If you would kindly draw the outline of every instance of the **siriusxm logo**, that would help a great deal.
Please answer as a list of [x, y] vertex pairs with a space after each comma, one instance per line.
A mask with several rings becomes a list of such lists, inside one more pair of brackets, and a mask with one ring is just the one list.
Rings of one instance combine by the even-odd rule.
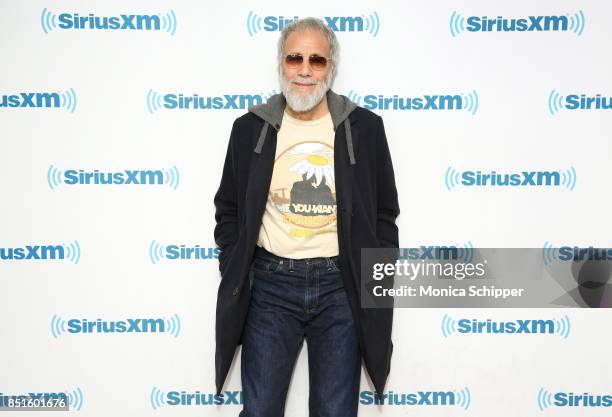
[[466, 387], [460, 390], [438, 391], [419, 391], [412, 393], [397, 393], [393, 391], [389, 391], [379, 396], [371, 391], [364, 391], [360, 392], [360, 404], [365, 405], [389, 405], [432, 406], [457, 406], [466, 410], [470, 407], [471, 395], [469, 388]]
[[77, 99], [74, 89], [70, 88], [64, 92], [59, 91], [51, 92], [21, 92], [17, 94], [2, 94], [0, 100], [0, 108], [56, 108], [65, 110], [73, 114], [76, 109]]
[[[326, 16], [320, 17], [330, 29], [336, 32], [365, 32], [370, 34], [371, 36], [376, 37], [380, 29], [380, 19], [377, 11], [368, 15], [352, 16]], [[298, 15], [289, 17], [283, 16], [274, 16], [270, 15], [262, 17], [251, 11], [247, 15], [246, 23], [247, 33], [252, 37], [262, 30], [268, 32], [279, 32], [288, 24], [299, 19]]]
[[152, 114], [160, 109], [175, 110], [227, 110], [246, 109], [255, 105], [261, 104], [276, 93], [275, 89], [267, 94], [227, 94], [216, 96], [200, 96], [199, 94], [185, 95], [181, 93], [171, 93], [161, 94], [151, 89], [147, 92], [146, 101], [148, 111]]
[[562, 110], [608, 110], [612, 109], [612, 97], [607, 97], [601, 94], [590, 95], [582, 94], [576, 94], [562, 95], [553, 89], [550, 93], [548, 99], [548, 109], [550, 114], [554, 115]]
[[417, 248], [399, 248], [398, 253], [398, 259], [413, 260], [439, 260], [444, 259], [461, 260], [465, 262], [471, 262], [474, 250], [472, 243], [468, 241], [467, 243], [459, 246], [450, 245], [448, 246], [421, 246]]
[[452, 37], [456, 37], [463, 32], [541, 32], [555, 31], [572, 32], [578, 36], [582, 35], [585, 25], [585, 15], [581, 10], [573, 14], [529, 16], [518, 18], [509, 18], [501, 16], [494, 17], [484, 16], [473, 16], [465, 17], [455, 11], [451, 13], [449, 26]]
[[571, 323], [567, 315], [564, 316], [559, 319], [550, 319], [546, 320], [536, 319], [501, 321], [497, 321], [490, 319], [483, 320], [462, 318], [463, 319], [454, 319], [446, 313], [441, 320], [441, 329], [442, 335], [446, 338], [455, 333], [464, 334], [555, 334], [567, 340], [571, 330]]
[[193, 392], [181, 391], [172, 391], [164, 392], [153, 386], [149, 399], [151, 407], [156, 410], [163, 406], [191, 406], [214, 405], [239, 405], [243, 404], [242, 391], [225, 391], [220, 395], [213, 393], [209, 393], [197, 391]]
[[124, 320], [109, 321], [100, 319], [89, 320], [87, 319], [71, 319], [65, 320], [54, 314], [51, 321], [51, 333], [55, 339], [65, 333], [75, 334], [106, 333], [168, 333], [174, 337], [178, 337], [181, 329], [180, 317], [176, 313], [168, 319], [162, 318], [128, 318]]
[[42, 29], [45, 34], [57, 29], [66, 30], [133, 30], [162, 31], [174, 36], [177, 26], [177, 22], [176, 15], [172, 9], [168, 13], [150, 14], [121, 14], [113, 16], [101, 16], [91, 13], [83, 16], [78, 13], [73, 13], [67, 12], [57, 15], [45, 8], [42, 11], [40, 21]]
[[565, 261], [608, 261], [612, 260], [612, 249], [608, 248], [594, 248], [592, 245], [587, 248], [583, 248], [575, 246], [563, 246], [555, 248], [550, 242], [546, 241], [543, 246], [542, 251], [542, 256], [545, 264], [550, 265], [554, 260]]
[[363, 96], [350, 89], [347, 95], [347, 97], [357, 104], [371, 110], [395, 110], [430, 111], [464, 111], [473, 115], [478, 111], [479, 101], [477, 92], [474, 90], [465, 94], [428, 95], [409, 97], [401, 97], [397, 95], [387, 96], [380, 94], [371, 94]]
[[510, 173], [500, 173], [493, 171], [487, 173], [480, 171], [458, 171], [449, 166], [444, 175], [444, 183], [447, 190], [451, 190], [459, 186], [470, 187], [513, 187], [517, 186], [522, 187], [563, 187], [573, 191], [576, 184], [576, 171], [573, 166], [565, 170], [535, 171], [525, 171]]
[[36, 260], [40, 261], [59, 260], [71, 262], [75, 264], [79, 263], [81, 253], [80, 244], [76, 240], [68, 244], [42, 245], [26, 245], [22, 247], [0, 247], [0, 260], [5, 261]]
[[161, 185], [168, 186], [176, 190], [179, 184], [180, 177], [178, 169], [174, 166], [168, 169], [148, 170], [125, 170], [105, 172], [96, 169], [92, 171], [87, 171], [80, 169], [70, 169], [62, 171], [50, 164], [47, 174], [47, 180], [49, 187], [53, 190], [62, 185]]
[[149, 244], [149, 259], [154, 265], [162, 260], [185, 260], [200, 259], [202, 260], [217, 259], [221, 248], [215, 247], [200, 247], [199, 245], [191, 246], [182, 245], [175, 244], [163, 245], [154, 240]]
[[[51, 404], [46, 405], [49, 406], [61, 407], [61, 404], [54, 404], [53, 400], [66, 401], [69, 409], [65, 411], [79, 411], [83, 408], [84, 398], [82, 388], [78, 387], [72, 390], [68, 390], [61, 392], [31, 392], [19, 394], [5, 394], [0, 391], [0, 411], [8, 411], [2, 407], [9, 407], [8, 403], [11, 398], [20, 397], [27, 402], [27, 401], [32, 400], [34, 404], [51, 400]], [[15, 409], [13, 405], [10, 410]], [[24, 407], [23, 410], [27, 410]]]
[[542, 388], [538, 391], [537, 398], [537, 403], [540, 411], [544, 411], [546, 408], [553, 407], [612, 407], [612, 394], [588, 394], [590, 393], [575, 394], [572, 392], [565, 392], [561, 391], [554, 393]]

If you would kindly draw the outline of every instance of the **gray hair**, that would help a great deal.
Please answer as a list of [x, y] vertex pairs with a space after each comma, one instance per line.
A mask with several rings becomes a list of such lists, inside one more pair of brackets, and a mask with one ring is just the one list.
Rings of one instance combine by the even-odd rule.
[[285, 55], [285, 47], [289, 34], [296, 31], [303, 31], [308, 30], [321, 32], [326, 37], [330, 49], [331, 69], [330, 85], [332, 83], [337, 73], [340, 51], [340, 46], [334, 32], [320, 19], [312, 17], [306, 17], [290, 23], [284, 26], [278, 41], [278, 65], [279, 75], [282, 75], [282, 65]]

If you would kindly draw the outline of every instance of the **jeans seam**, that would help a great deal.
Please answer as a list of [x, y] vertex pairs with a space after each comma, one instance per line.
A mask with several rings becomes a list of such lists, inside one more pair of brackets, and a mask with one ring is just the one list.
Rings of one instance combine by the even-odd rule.
[[316, 270], [315, 281], [315, 309], [318, 305], [319, 297], [319, 281], [320, 273], [319, 269]]
[[309, 306], [308, 301], [309, 287], [308, 282], [309, 276], [309, 272], [308, 268], [306, 268], [305, 279], [305, 287], [304, 296], [305, 312], [308, 313], [309, 313]]

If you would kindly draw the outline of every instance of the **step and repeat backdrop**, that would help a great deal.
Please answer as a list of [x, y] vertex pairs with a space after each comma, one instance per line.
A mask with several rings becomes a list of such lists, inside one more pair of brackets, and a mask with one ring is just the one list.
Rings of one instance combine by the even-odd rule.
[[[342, 49], [334, 90], [383, 117], [392, 154], [401, 207], [399, 222], [401, 247], [435, 246], [520, 248], [612, 246], [611, 196], [612, 66], [612, 3], [605, 1], [311, 1], [303, 4], [278, 1], [0, 1], [0, 394], [68, 395], [71, 414], [87, 416], [236, 416], [241, 409], [240, 354], [238, 350], [221, 398], [214, 395], [214, 319], [219, 277], [213, 204], [233, 120], [278, 91], [276, 45], [281, 28], [298, 17], [319, 16], [337, 33]], [[612, 407], [611, 312], [605, 309], [400, 309], [395, 309], [392, 367], [383, 399], [375, 399], [371, 380], [362, 369], [359, 416], [608, 416]], [[308, 416], [308, 365], [305, 347], [301, 348], [287, 400], [286, 416]]]

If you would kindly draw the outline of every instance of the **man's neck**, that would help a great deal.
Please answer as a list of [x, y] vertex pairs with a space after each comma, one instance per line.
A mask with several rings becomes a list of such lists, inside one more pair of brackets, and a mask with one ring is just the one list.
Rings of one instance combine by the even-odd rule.
[[308, 111], [302, 112], [297, 112], [292, 109], [287, 105], [285, 109], [290, 116], [296, 119], [302, 120], [306, 121], [319, 119], [328, 113], [327, 97], [328, 96], [324, 95], [322, 100], [312, 109]]

